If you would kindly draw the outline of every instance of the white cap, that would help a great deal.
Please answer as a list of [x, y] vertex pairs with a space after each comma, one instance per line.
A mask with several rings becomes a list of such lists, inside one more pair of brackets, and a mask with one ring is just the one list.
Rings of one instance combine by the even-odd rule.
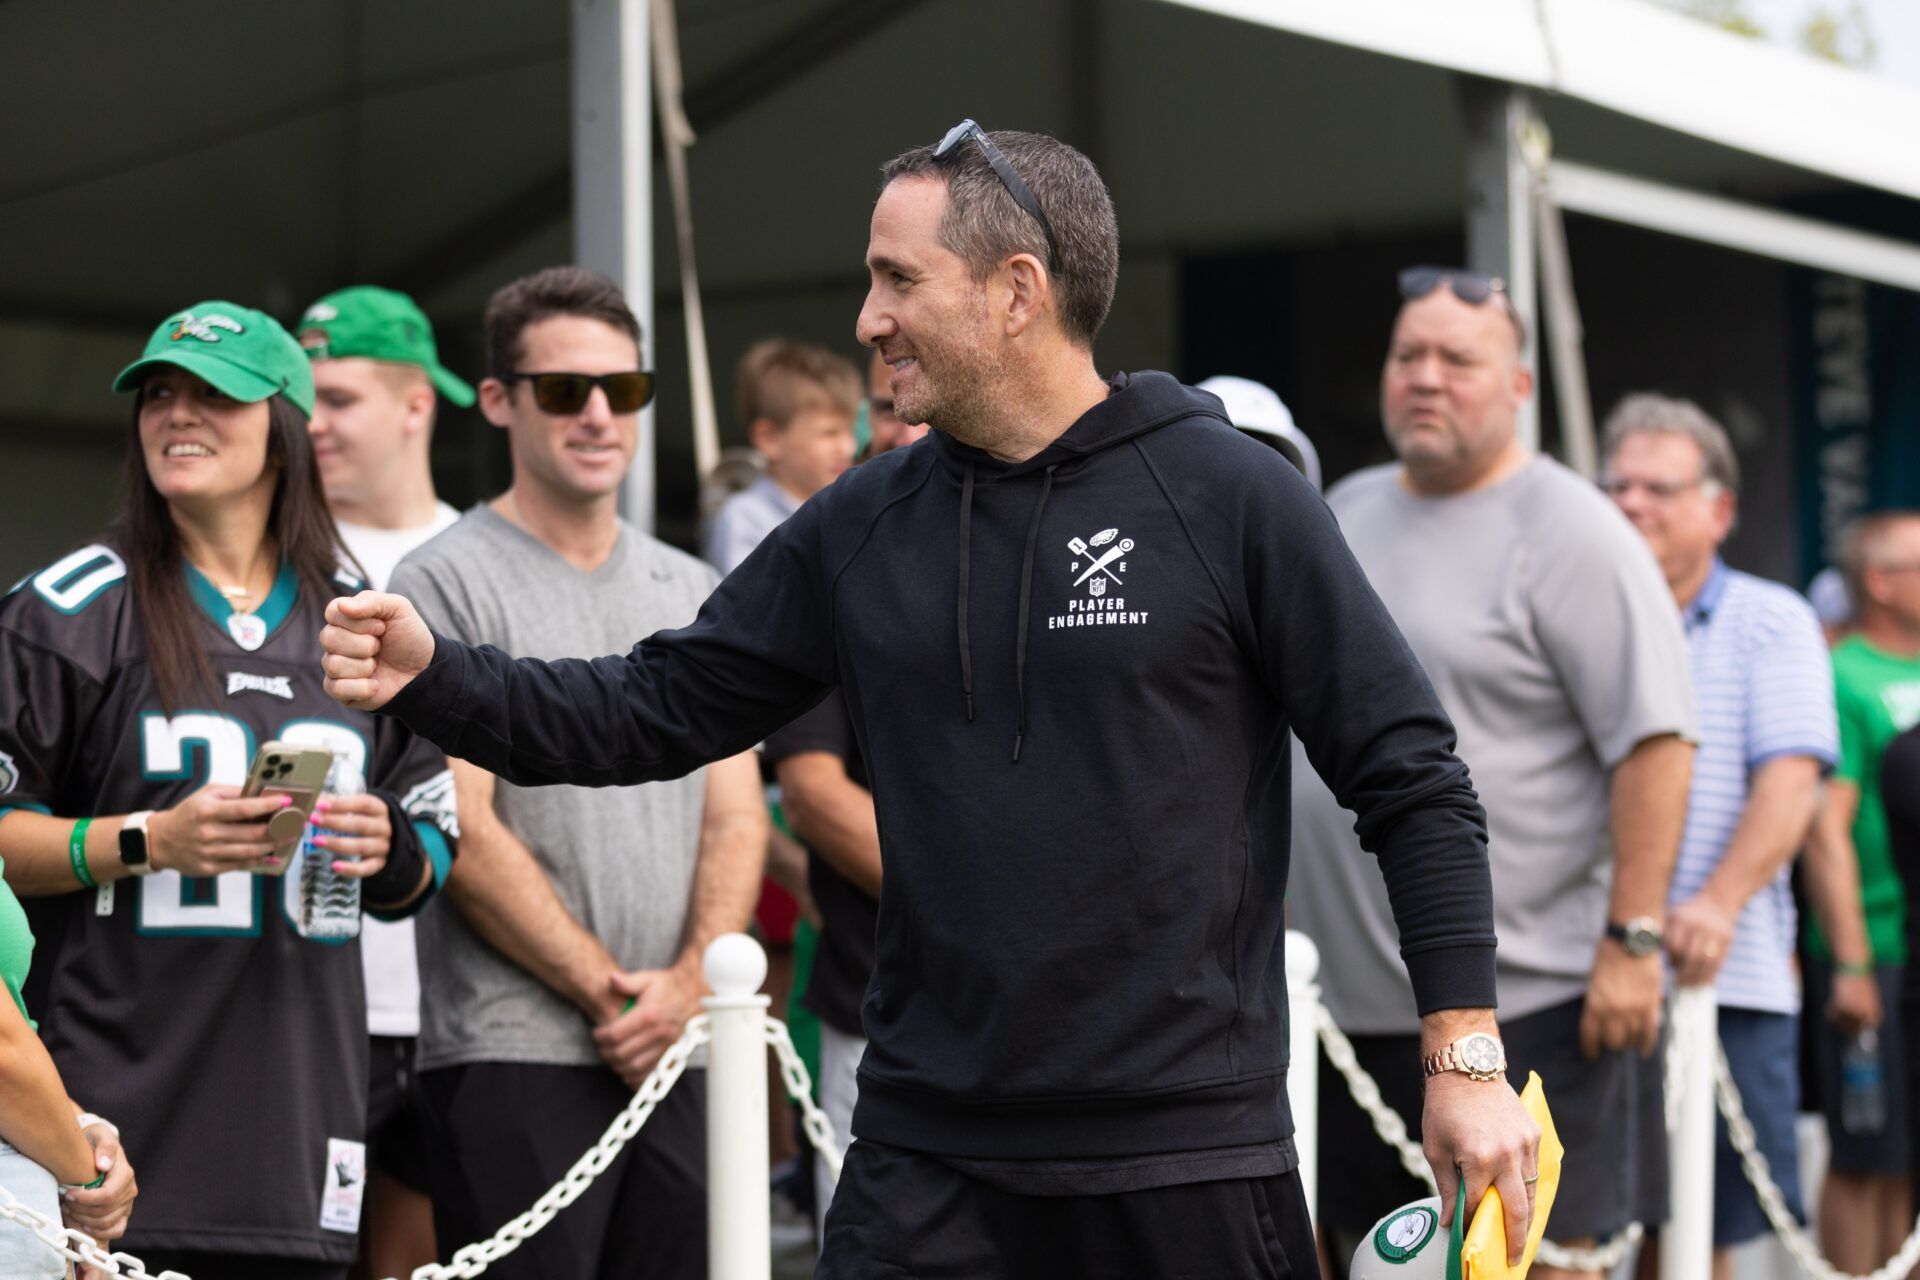
[[1292, 414], [1277, 394], [1267, 386], [1242, 377], [1221, 375], [1208, 378], [1197, 385], [1198, 389], [1212, 394], [1222, 401], [1228, 418], [1237, 429], [1265, 438], [1276, 446], [1318, 490], [1321, 486], [1321, 473], [1317, 452], [1305, 434], [1296, 426]]
[[1443, 1280], [1447, 1273], [1447, 1251], [1455, 1246], [1449, 1232], [1440, 1228], [1440, 1203], [1437, 1195], [1401, 1206], [1384, 1216], [1370, 1229], [1355, 1253], [1348, 1280]]
[[1853, 609], [1846, 580], [1838, 568], [1828, 567], [1821, 570], [1810, 582], [1807, 595], [1822, 625], [1829, 627], [1845, 627], [1853, 621]]

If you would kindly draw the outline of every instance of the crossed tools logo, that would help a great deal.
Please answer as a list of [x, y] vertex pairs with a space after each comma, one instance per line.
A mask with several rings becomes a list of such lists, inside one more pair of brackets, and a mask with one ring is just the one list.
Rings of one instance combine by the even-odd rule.
[[1069, 597], [1064, 613], [1048, 617], [1046, 626], [1050, 630], [1089, 626], [1144, 625], [1150, 614], [1119, 594], [1127, 587], [1122, 577], [1128, 570], [1127, 555], [1137, 546], [1132, 538], [1120, 538], [1118, 528], [1108, 527], [1085, 539], [1075, 536], [1066, 544], [1075, 557], [1070, 571], [1075, 575], [1072, 586], [1076, 589], [1085, 584], [1089, 594], [1084, 597], [1074, 594]]
[[1068, 547], [1076, 557], [1092, 558], [1083, 571], [1077, 559], [1073, 568], [1080, 571], [1073, 585], [1087, 584], [1091, 596], [1097, 598], [1105, 595], [1109, 584], [1124, 585], [1120, 575], [1128, 569], [1124, 557], [1134, 548], [1135, 542], [1129, 538], [1120, 538], [1116, 544], [1117, 528], [1107, 528], [1084, 540], [1077, 536], [1069, 540]]
[[174, 320], [174, 328], [170, 336], [171, 340], [178, 341], [190, 336], [204, 342], [215, 343], [221, 341], [221, 330], [236, 334], [244, 333], [246, 328], [242, 324], [228, 316], [216, 313], [203, 317], [197, 317], [189, 310], [183, 313]]

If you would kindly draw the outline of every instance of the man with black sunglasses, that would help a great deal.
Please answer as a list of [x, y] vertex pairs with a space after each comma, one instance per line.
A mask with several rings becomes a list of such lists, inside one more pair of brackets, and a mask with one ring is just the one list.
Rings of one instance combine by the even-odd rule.
[[[447, 907], [420, 922], [423, 1000], [417, 1074], [428, 1134], [428, 1176], [442, 1253], [490, 1234], [551, 1186], [601, 1133], [699, 1006], [701, 950], [717, 934], [745, 927], [757, 893], [768, 828], [757, 766], [748, 752], [676, 781], [621, 789], [523, 788], [464, 761], [452, 762], [463, 840], [478, 856], [445, 892]], [[509, 435], [513, 484], [403, 561], [391, 579], [444, 634], [555, 657], [610, 648], [633, 634], [688, 623], [716, 581], [711, 569], [620, 520], [616, 501], [637, 443], [637, 411], [652, 393], [652, 376], [639, 368], [639, 325], [612, 282], [579, 268], [559, 266], [507, 284], [490, 300], [485, 321], [489, 375], [478, 388], [484, 416]], [[627, 1275], [655, 1280], [706, 1278], [704, 1093], [697, 1073], [673, 1092], [592, 1193], [495, 1269], [508, 1277]]]
[[[1660, 1043], [1661, 925], [1686, 813], [1694, 728], [1688, 648], [1665, 581], [1643, 539], [1590, 483], [1519, 441], [1517, 417], [1533, 390], [1522, 323], [1499, 280], [1464, 270], [1424, 267], [1401, 274], [1401, 303], [1381, 377], [1381, 416], [1398, 461], [1343, 478], [1326, 497], [1357, 559], [1411, 644], [1452, 719], [1487, 815], [1498, 938], [1499, 1010], [1511, 1068], [1541, 1073], [1567, 1154], [1549, 1231], [1565, 1244], [1667, 1217]], [[1401, 961], [1405, 932], [1377, 877], [1361, 874], [1350, 817], [1310, 770], [1294, 770], [1294, 840], [1302, 855], [1293, 917], [1323, 948], [1322, 987], [1329, 1008], [1412, 1131], [1419, 1132], [1424, 1081], [1408, 1064], [1420, 1027]], [[1422, 1194], [1341, 1088], [1321, 1091], [1321, 1223], [1346, 1253], [1380, 1213]]]
[[1287, 1115], [1285, 989], [1269, 980], [1288, 876], [1288, 737], [1296, 731], [1346, 803], [1390, 884], [1431, 1064], [1425, 1130], [1451, 1219], [1499, 1185], [1516, 1260], [1531, 1216], [1539, 1133], [1502, 1075], [1493, 1015], [1492, 908], [1481, 814], [1444, 713], [1311, 486], [1280, 454], [1232, 429], [1217, 400], [1159, 373], [1099, 375], [1092, 352], [1118, 280], [1118, 232], [1108, 190], [1086, 156], [1042, 134], [982, 132], [971, 122], [888, 163], [872, 218], [859, 337], [890, 364], [899, 416], [935, 427], [926, 441], [856, 467], [802, 506], [728, 576], [691, 627], [645, 639], [624, 658], [540, 664], [434, 635], [404, 598], [370, 593], [333, 603], [324, 640], [330, 691], [350, 705], [384, 707], [443, 745], [517, 781], [614, 783], [669, 776], [757, 742], [839, 686], [867, 760], [884, 867], [852, 1143], [827, 1221], [820, 1277], [1313, 1277], [1317, 1261]]

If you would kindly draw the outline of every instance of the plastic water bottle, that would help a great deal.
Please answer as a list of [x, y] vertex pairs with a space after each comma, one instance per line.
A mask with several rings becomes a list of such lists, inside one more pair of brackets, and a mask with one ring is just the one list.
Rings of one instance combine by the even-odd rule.
[[1855, 1134], [1878, 1133], [1884, 1129], [1887, 1121], [1886, 1089], [1877, 1032], [1872, 1029], [1862, 1029], [1847, 1043], [1842, 1056], [1842, 1126], [1846, 1132]]
[[[316, 835], [337, 834], [310, 822], [303, 836], [299, 891], [299, 934], [312, 939], [330, 941], [351, 939], [359, 935], [361, 920], [361, 880], [336, 873], [331, 865], [338, 855], [312, 842]], [[364, 780], [350, 757], [337, 753], [326, 783], [326, 791], [333, 796], [355, 795], [365, 791]]]

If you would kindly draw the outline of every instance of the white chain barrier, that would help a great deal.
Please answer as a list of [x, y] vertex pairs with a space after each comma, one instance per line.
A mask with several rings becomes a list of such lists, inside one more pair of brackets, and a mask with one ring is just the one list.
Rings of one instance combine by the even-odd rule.
[[[1889, 1262], [1867, 1275], [1855, 1275], [1836, 1268], [1823, 1257], [1810, 1233], [1795, 1220], [1773, 1175], [1734, 1081], [1723, 1049], [1712, 1036], [1707, 1044], [1694, 1044], [1695, 1036], [1679, 1033], [1670, 1037], [1665, 1058], [1665, 1100], [1668, 1131], [1679, 1127], [1686, 1080], [1697, 1068], [1696, 1054], [1711, 1053], [1713, 1090], [1719, 1111], [1726, 1120], [1730, 1141], [1767, 1220], [1797, 1268], [1813, 1280], [1903, 1280], [1920, 1262], [1920, 1221]], [[1359, 1063], [1353, 1046], [1322, 1004], [1314, 1003], [1295, 1013], [1314, 1020], [1327, 1058], [1344, 1081], [1354, 1101], [1368, 1117], [1379, 1139], [1395, 1152], [1406, 1172], [1434, 1192], [1436, 1184], [1421, 1147], [1411, 1140], [1404, 1120], [1382, 1097], [1378, 1085]], [[1561, 1269], [1592, 1273], [1610, 1273], [1644, 1240], [1645, 1226], [1634, 1222], [1600, 1247], [1574, 1249], [1543, 1240], [1537, 1255], [1538, 1262]]]
[[[734, 1006], [757, 1012], [760, 1040], [775, 1053], [786, 1093], [800, 1107], [805, 1135], [837, 1177], [843, 1160], [830, 1120], [812, 1097], [812, 1080], [784, 1024], [766, 1015], [754, 992], [764, 971], [764, 958], [749, 938], [731, 934], [709, 950], [709, 959], [724, 958], [732, 968], [709, 968], [708, 979], [720, 994], [705, 1001], [709, 1012], [691, 1017], [680, 1039], [665, 1052], [628, 1105], [564, 1177], [488, 1240], [461, 1247], [449, 1262], [416, 1268], [409, 1280], [472, 1280], [533, 1236], [582, 1195], [637, 1134], [685, 1072], [697, 1050], [713, 1042], [712, 1018]], [[1698, 1046], [1691, 1034], [1670, 1035], [1665, 1060], [1667, 1120], [1670, 1132], [1680, 1119], [1681, 1093], [1699, 1054], [1711, 1056], [1713, 1090], [1733, 1147], [1771, 1227], [1798, 1268], [1813, 1280], [1900, 1280], [1920, 1264], [1920, 1223], [1890, 1260], [1867, 1276], [1843, 1272], [1825, 1260], [1809, 1233], [1795, 1221], [1772, 1174], [1716, 1036]], [[1296, 992], [1295, 1016], [1309, 1020], [1328, 1059], [1382, 1142], [1394, 1151], [1406, 1172], [1433, 1192], [1436, 1184], [1422, 1148], [1411, 1140], [1406, 1124], [1359, 1062], [1353, 1046], [1309, 984]], [[84, 1233], [30, 1208], [0, 1186], [0, 1218], [19, 1225], [61, 1258], [125, 1280], [191, 1280], [177, 1272], [149, 1273], [137, 1256], [109, 1250]], [[1536, 1259], [1547, 1266], [1589, 1273], [1612, 1272], [1644, 1238], [1645, 1227], [1635, 1222], [1597, 1248], [1576, 1249], [1543, 1240]], [[765, 1276], [768, 1264], [766, 1249], [734, 1271]], [[757, 1168], [763, 1196], [765, 1150], [762, 1142]], [[764, 1108], [754, 1108], [747, 1120], [764, 1116]], [[727, 1109], [710, 1104], [710, 1118]]]
[[[445, 1280], [478, 1277], [494, 1262], [509, 1255], [584, 1193], [649, 1119], [657, 1106], [682, 1076], [695, 1049], [707, 1043], [709, 1036], [706, 1015], [697, 1015], [689, 1021], [681, 1038], [665, 1052], [626, 1108], [558, 1183], [545, 1192], [532, 1207], [500, 1228], [490, 1240], [463, 1246], [447, 1264], [430, 1264], [414, 1270], [411, 1280]], [[47, 1246], [71, 1262], [89, 1265], [108, 1275], [137, 1280], [190, 1280], [178, 1272], [149, 1273], [137, 1256], [108, 1252], [90, 1237], [22, 1205], [11, 1193], [0, 1187], [0, 1215], [28, 1229]]]
[[64, 1227], [60, 1221], [41, 1214], [23, 1204], [6, 1188], [0, 1186], [0, 1217], [13, 1222], [29, 1231], [49, 1249], [72, 1263], [90, 1266], [108, 1274], [143, 1280], [189, 1280], [179, 1272], [165, 1271], [155, 1276], [146, 1271], [139, 1258], [124, 1253], [110, 1252], [88, 1235], [76, 1229]]
[[1780, 1188], [1774, 1180], [1765, 1154], [1759, 1148], [1757, 1136], [1734, 1082], [1724, 1050], [1716, 1050], [1714, 1067], [1715, 1089], [1720, 1110], [1726, 1121], [1730, 1143], [1741, 1161], [1744, 1174], [1754, 1188], [1762, 1210], [1777, 1237], [1801, 1271], [1815, 1280], [1902, 1280], [1920, 1261], [1920, 1222], [1889, 1261], [1864, 1277], [1840, 1271], [1822, 1256], [1810, 1234], [1794, 1220]]
[[[1311, 1010], [1317, 1019], [1321, 1044], [1330, 1062], [1341, 1075], [1355, 1103], [1366, 1113], [1378, 1137], [1397, 1155], [1404, 1170], [1436, 1194], [1437, 1186], [1421, 1145], [1412, 1142], [1405, 1122], [1396, 1110], [1386, 1104], [1375, 1081], [1358, 1062], [1354, 1048], [1323, 1005]], [[1634, 1222], [1605, 1244], [1594, 1248], [1572, 1248], [1543, 1240], [1535, 1257], [1545, 1265], [1585, 1272], [1611, 1272], [1644, 1237], [1644, 1226]]]
[[[539, 1197], [531, 1208], [503, 1226], [490, 1240], [462, 1246], [448, 1263], [424, 1265], [411, 1273], [410, 1280], [472, 1280], [528, 1240], [583, 1194], [642, 1128], [687, 1069], [696, 1051], [714, 1041], [711, 1018], [742, 998], [739, 987], [748, 946], [758, 958], [758, 971], [747, 991], [756, 989], [765, 971], [764, 957], [755, 943], [739, 934], [718, 939], [708, 953], [708, 980], [720, 994], [705, 1001], [709, 1011], [690, 1018], [679, 1041], [667, 1049], [624, 1110], [560, 1181]], [[109, 1251], [88, 1235], [25, 1206], [6, 1187], [0, 1187], [0, 1217], [25, 1228], [50, 1250], [67, 1260], [125, 1280], [191, 1280], [177, 1271], [150, 1273], [136, 1255]], [[776, 1054], [786, 1090], [802, 1110], [806, 1134], [837, 1176], [842, 1159], [829, 1118], [812, 1099], [812, 1080], [783, 1023], [764, 1014], [764, 1004], [751, 1005], [762, 1025], [759, 1036]], [[751, 1119], [761, 1127], [759, 1157], [760, 1194], [765, 1195], [765, 1108], [759, 1108]], [[764, 1053], [747, 1066], [757, 1072], [764, 1087]], [[762, 1249], [757, 1272], [764, 1276], [771, 1255]], [[734, 967], [715, 973], [716, 954]]]
[[814, 1100], [810, 1075], [790, 1037], [788, 1028], [779, 1020], [768, 1018], [765, 1024], [766, 1041], [776, 1052], [788, 1096], [801, 1108], [804, 1131], [835, 1180], [839, 1179], [843, 1159], [830, 1119]]

